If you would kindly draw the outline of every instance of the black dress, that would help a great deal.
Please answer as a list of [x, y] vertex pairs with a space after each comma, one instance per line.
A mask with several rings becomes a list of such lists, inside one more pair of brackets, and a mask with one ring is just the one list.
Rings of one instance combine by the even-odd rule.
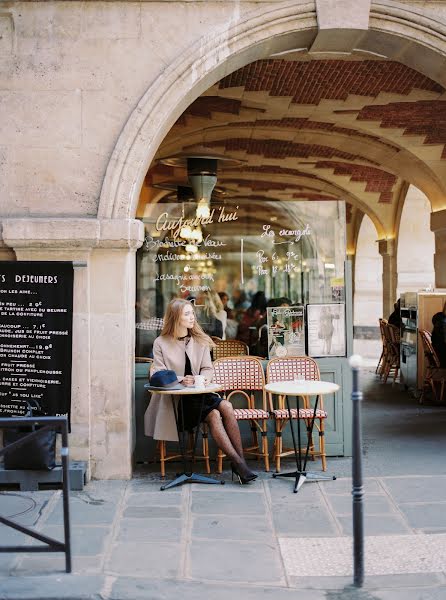
[[[212, 410], [216, 409], [222, 400], [221, 397], [214, 393], [207, 393], [209, 394], [185, 395], [183, 397], [183, 408], [184, 426], [183, 424], [181, 412], [181, 407], [179, 404], [179, 412], [178, 419], [180, 431], [191, 431], [196, 427], [198, 423], [201, 404], [203, 402], [201, 417], [200, 422], [204, 422], [206, 418]], [[183, 375], [192, 375], [191, 363], [186, 353], [185, 371]]]

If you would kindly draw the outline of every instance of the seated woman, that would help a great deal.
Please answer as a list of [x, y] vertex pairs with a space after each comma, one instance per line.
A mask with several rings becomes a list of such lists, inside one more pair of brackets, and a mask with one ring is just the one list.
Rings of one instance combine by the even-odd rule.
[[[164, 319], [164, 326], [159, 337], [155, 340], [153, 348], [154, 360], [151, 371], [153, 373], [160, 370], [174, 370], [178, 379], [184, 386], [193, 386], [195, 375], [204, 375], [208, 383], [213, 379], [213, 370], [210, 353], [213, 342], [204, 332], [196, 320], [193, 305], [187, 300], [176, 298], [169, 303]], [[232, 404], [215, 394], [209, 393], [204, 396], [201, 421], [206, 422], [217, 445], [230, 458], [232, 472], [237, 476], [241, 485], [256, 479], [257, 475], [251, 471], [245, 461], [239, 428], [234, 415]], [[172, 404], [170, 396], [153, 393], [145, 415], [145, 434], [156, 439], [170, 441], [179, 441]], [[201, 403], [203, 396], [188, 395], [184, 407], [184, 422], [181, 429], [190, 430], [197, 425]]]

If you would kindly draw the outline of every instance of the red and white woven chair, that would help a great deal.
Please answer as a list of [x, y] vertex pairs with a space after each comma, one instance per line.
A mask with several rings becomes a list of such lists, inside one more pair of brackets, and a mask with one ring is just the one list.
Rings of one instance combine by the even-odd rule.
[[[320, 380], [320, 374], [318, 366], [315, 360], [306, 356], [301, 357], [274, 358], [269, 361], [267, 368], [267, 383], [271, 383], [283, 381], [292, 381], [296, 379], [315, 380]], [[283, 448], [282, 433], [289, 420], [289, 415], [286, 405], [285, 396], [277, 395], [277, 405], [275, 409], [273, 402], [273, 394], [269, 393], [270, 412], [275, 421], [275, 437], [273, 453], [273, 459], [276, 463], [276, 471], [280, 472], [281, 457], [294, 455], [294, 449]], [[327, 417], [327, 413], [323, 406], [323, 398], [321, 395], [319, 407], [316, 412], [315, 425], [319, 434], [319, 451], [315, 450], [313, 440], [310, 440], [310, 457], [320, 456], [324, 472], [326, 469], [326, 460], [324, 432], [324, 422]], [[297, 408], [291, 408], [291, 419], [296, 420], [304, 420], [308, 429], [315, 410], [310, 405], [309, 397], [304, 397], [304, 402], [298, 413]]]
[[[234, 409], [235, 418], [239, 421], [247, 421], [251, 422], [252, 445], [243, 450], [248, 454], [264, 459], [265, 470], [269, 472], [269, 459], [267, 433], [268, 415], [266, 395], [264, 388], [265, 380], [262, 364], [257, 358], [246, 356], [237, 356], [218, 359], [213, 363], [214, 369], [214, 382], [222, 386], [224, 390], [223, 395], [225, 399], [233, 402], [237, 399], [246, 406]], [[219, 450], [217, 457], [217, 472], [222, 472], [224, 454]], [[256, 405], [256, 394], [261, 396], [261, 407]], [[261, 436], [261, 444], [258, 440], [258, 432]]]

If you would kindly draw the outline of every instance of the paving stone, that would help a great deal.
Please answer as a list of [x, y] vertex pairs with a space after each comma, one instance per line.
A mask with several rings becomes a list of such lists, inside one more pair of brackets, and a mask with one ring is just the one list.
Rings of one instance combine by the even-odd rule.
[[318, 483], [305, 483], [304, 485], [297, 494], [293, 494], [294, 480], [277, 478], [267, 482], [269, 492], [273, 506], [277, 503], [289, 503], [293, 505], [297, 505], [303, 503], [320, 501], [322, 503], [324, 502], [324, 498]]
[[410, 526], [417, 529], [436, 527], [446, 527], [446, 503], [421, 503], [419, 504], [401, 504], [400, 507], [407, 519]]
[[446, 500], [446, 476], [428, 477], [421, 477], [385, 478], [383, 481], [393, 497], [398, 503], [425, 502], [440, 502]]
[[446, 597], [446, 586], [439, 586], [435, 588], [424, 589], [420, 588], [408, 588], [396, 590], [384, 590], [375, 592], [375, 597], [379, 600], [444, 600]]
[[284, 584], [284, 575], [279, 555], [276, 547], [271, 544], [265, 544], [242, 542], [232, 542], [220, 541], [216, 544], [215, 541], [192, 540], [190, 551], [190, 573], [192, 578], [200, 580], [211, 580], [261, 584]]
[[132, 506], [124, 509], [123, 516], [126, 518], [152, 519], [156, 519], [160, 517], [171, 518], [180, 518], [181, 512], [179, 508], [170, 506], [162, 507], [164, 506]]
[[[395, 514], [396, 515], [367, 515], [364, 519], [364, 525], [365, 535], [371, 535], [375, 536], [380, 535], [388, 535], [407, 534], [411, 532], [411, 530], [399, 515]], [[352, 516], [339, 516], [337, 519], [342, 528], [343, 535], [352, 535]]]
[[[394, 536], [366, 536], [365, 541], [365, 571], [367, 575], [391, 575], [417, 573], [442, 573], [446, 560], [446, 535], [411, 535]], [[279, 538], [282, 555], [287, 573], [291, 576], [352, 576], [352, 537], [338, 537], [336, 538]]]
[[193, 517], [192, 536], [195, 537], [213, 539], [217, 540], [224, 539], [271, 542], [274, 536], [274, 532], [269, 524], [269, 520], [261, 520], [256, 517], [219, 515], [213, 516], [202, 515]]
[[[61, 553], [51, 553], [47, 554], [32, 554], [22, 555], [21, 559], [12, 573], [15, 576], [45, 575], [57, 577], [61, 574], [65, 574], [65, 556]], [[80, 576], [95, 574], [100, 574], [102, 570], [103, 557], [99, 555], [93, 556], [85, 556], [81, 557], [77, 556], [72, 556], [72, 573]], [[78, 593], [75, 590], [74, 594]]]
[[[351, 494], [352, 490], [352, 478], [338, 478], [334, 481], [322, 482], [318, 484], [323, 490], [326, 495]], [[363, 483], [364, 494], [382, 494], [384, 491], [380, 484], [378, 479], [370, 478], [366, 478]], [[351, 464], [351, 459], [340, 459], [343, 461], [348, 460]], [[329, 459], [329, 464], [335, 459]]]
[[137, 493], [133, 491], [126, 499], [126, 506], [172, 506], [170, 505], [179, 506], [182, 502], [182, 494], [172, 494], [159, 491], [144, 492], [142, 491]]
[[9, 577], [0, 579], [0, 600], [70, 600], [74, 598], [77, 600], [101, 600], [100, 592], [104, 583], [104, 576], [78, 576], [74, 579], [73, 575], [62, 573], [56, 577], [50, 576]]
[[[77, 525], [102, 525], [111, 524], [115, 517], [117, 507], [116, 503], [105, 502], [90, 503], [82, 499], [74, 498], [70, 500], [70, 519], [72, 524]], [[62, 502], [58, 501], [56, 505], [52, 510], [45, 523], [52, 524], [58, 524], [63, 522], [63, 513]]]
[[182, 532], [182, 521], [178, 519], [172, 519], [159, 517], [155, 519], [147, 519], [145, 522], [140, 519], [132, 519], [124, 518], [120, 520], [117, 540], [120, 542], [130, 542], [137, 543], [142, 542], [165, 541], [177, 542], [181, 538]]
[[[71, 528], [71, 543], [73, 556], [91, 556], [103, 553], [107, 541], [111, 531], [109, 527], [100, 527], [96, 526], [78, 526]], [[41, 533], [62, 541], [64, 538], [63, 525], [44, 525], [42, 528]]]
[[227, 492], [200, 492], [193, 490], [192, 495], [192, 512], [199, 514], [236, 514], [257, 515], [261, 516], [266, 513], [267, 507], [263, 493], [255, 492], [242, 493], [238, 491], [230, 494], [230, 502]]
[[[394, 507], [387, 497], [383, 495], [365, 495], [363, 503], [364, 515], [373, 515], [395, 513]], [[334, 513], [337, 515], [352, 515], [352, 495], [337, 495], [335, 496], [329, 496], [328, 500]]]
[[107, 569], [113, 573], [121, 575], [130, 575], [161, 578], [167, 578], [178, 577], [180, 563], [181, 549], [179, 544], [174, 544], [159, 542], [155, 544], [149, 542], [136, 544], [132, 543], [117, 542], [114, 547], [110, 558], [108, 562]]
[[275, 506], [273, 512], [273, 519], [276, 532], [278, 536], [294, 536], [299, 535], [304, 537], [317, 536], [338, 535], [338, 530], [334, 520], [324, 506], [308, 504], [307, 505], [295, 507], [294, 509], [285, 508], [280, 506]]
[[55, 492], [44, 492], [27, 493], [21, 492], [0, 492], [0, 514], [5, 517], [15, 521], [20, 524], [31, 527], [37, 523], [43, 511]]
[[226, 600], [231, 597], [240, 600], [257, 600], [261, 598], [267, 600], [326, 600], [325, 592], [308, 590], [302, 591], [276, 586], [272, 587], [262, 586], [248, 586], [241, 584], [196, 582], [172, 581], [166, 580], [158, 581], [151, 579], [119, 578], [113, 585], [110, 596], [110, 600], [161, 600], [197, 600], [201, 599]]

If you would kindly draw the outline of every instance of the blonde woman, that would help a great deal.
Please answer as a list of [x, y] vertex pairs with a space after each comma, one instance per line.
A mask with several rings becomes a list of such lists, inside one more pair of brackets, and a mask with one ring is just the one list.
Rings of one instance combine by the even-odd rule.
[[[195, 375], [203, 375], [208, 382], [212, 381], [213, 373], [210, 351], [213, 343], [197, 322], [193, 306], [189, 301], [178, 298], [172, 300], [168, 305], [161, 334], [155, 341], [153, 347], [154, 361], [150, 374], [163, 370], [171, 370], [175, 372], [179, 381], [186, 386], [194, 386]], [[197, 425], [202, 399], [204, 404], [201, 414], [201, 421], [206, 422], [217, 445], [231, 459], [231, 469], [242, 485], [255, 479], [257, 475], [250, 470], [244, 458], [240, 432], [231, 403], [221, 398], [216, 394], [209, 393], [203, 396], [188, 395], [184, 407], [184, 422], [180, 425], [183, 430], [190, 430]], [[178, 436], [171, 396], [152, 393], [152, 398], [145, 414], [145, 434], [156, 439], [170, 441], [178, 441]]]
[[210, 291], [201, 291], [198, 295], [195, 301], [195, 305], [197, 310], [197, 316], [203, 330], [210, 336], [214, 336], [223, 339], [224, 330], [222, 320], [217, 315], [217, 309]]

